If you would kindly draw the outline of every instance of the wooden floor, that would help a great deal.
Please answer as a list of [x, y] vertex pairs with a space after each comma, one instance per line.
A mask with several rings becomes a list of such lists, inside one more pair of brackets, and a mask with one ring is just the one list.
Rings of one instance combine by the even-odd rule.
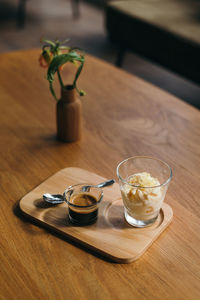
[[[117, 49], [108, 41], [104, 25], [104, 16], [103, 5], [92, 5], [91, 1], [87, 2], [82, 0], [80, 4], [81, 15], [79, 19], [73, 18], [71, 0], [27, 0], [26, 13], [26, 23], [24, 28], [20, 29], [16, 27], [16, 17], [18, 0], [0, 0], [0, 52], [11, 51], [21, 49], [40, 47], [40, 38], [45, 37], [51, 39], [64, 39], [70, 37], [71, 41], [70, 44], [81, 47], [87, 52], [112, 63], [116, 61]], [[123, 67], [127, 71], [137, 75], [168, 91], [173, 94], [199, 108], [200, 108], [200, 86], [197, 85], [175, 74], [132, 53], [127, 53]], [[103, 0], [97, 2], [103, 4]]]

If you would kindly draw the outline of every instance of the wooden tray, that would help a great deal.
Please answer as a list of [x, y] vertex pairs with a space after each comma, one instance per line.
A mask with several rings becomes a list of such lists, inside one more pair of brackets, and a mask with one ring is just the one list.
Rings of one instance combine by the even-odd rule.
[[64, 236], [76, 241], [85, 246], [117, 262], [124, 263], [129, 263], [139, 258], [168, 225], [171, 221], [173, 216], [173, 212], [170, 206], [165, 203], [162, 208], [159, 216], [157, 220], [152, 226], [145, 228], [135, 228], [129, 225], [125, 220], [123, 212], [123, 204], [121, 199], [119, 187], [117, 183], [110, 187], [104, 188], [104, 198], [100, 206], [98, 219], [96, 223], [88, 226], [80, 227], [71, 225], [68, 221], [68, 209], [65, 203], [54, 206], [43, 201], [42, 196], [45, 192], [52, 193], [62, 193], [68, 185], [79, 183], [88, 183], [97, 184], [107, 179], [88, 171], [78, 168], [66, 168], [61, 170], [41, 184], [21, 199], [19, 204], [22, 211], [38, 223], [55, 232], [58, 232]]

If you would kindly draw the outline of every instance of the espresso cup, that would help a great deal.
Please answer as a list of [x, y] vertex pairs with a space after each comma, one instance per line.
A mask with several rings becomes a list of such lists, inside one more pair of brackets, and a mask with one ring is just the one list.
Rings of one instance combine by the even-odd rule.
[[[65, 190], [64, 194], [64, 198], [68, 205], [69, 219], [72, 224], [79, 225], [87, 225], [96, 222], [98, 215], [98, 210], [101, 200], [102, 202], [103, 197], [103, 193], [102, 189], [97, 187], [93, 186], [91, 184], [85, 183], [81, 183], [83, 184], [78, 184], [70, 186]], [[85, 192], [84, 193], [83, 188], [84, 186], [88, 186], [91, 185], [91, 187], [90, 187], [89, 191]]]

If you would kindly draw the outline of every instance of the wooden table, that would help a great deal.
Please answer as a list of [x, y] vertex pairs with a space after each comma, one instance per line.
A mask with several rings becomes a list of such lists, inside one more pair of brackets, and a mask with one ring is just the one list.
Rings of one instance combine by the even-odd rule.
[[[1, 70], [0, 75], [0, 121], [1, 217], [0, 221], [1, 233], [0, 248], [1, 258], [0, 277], [1, 287], [0, 291], [1, 299], [162, 299], [198, 299], [200, 294], [200, 238], [199, 234], [200, 226], [200, 115], [199, 111], [169, 94], [140, 79], [88, 55], [85, 68], [78, 85], [88, 93], [83, 100], [84, 114], [84, 137], [80, 142], [69, 144], [59, 143], [55, 138], [55, 103], [49, 92], [43, 69], [38, 66], [38, 50], [27, 51], [1, 54], [0, 59]], [[169, 163], [173, 170], [173, 178], [166, 199], [174, 211], [174, 219], [168, 228], [140, 259], [131, 264], [116, 264], [102, 258], [37, 226], [22, 218], [17, 205], [18, 200], [52, 174], [65, 167], [81, 167], [105, 177], [116, 177], [115, 170], [119, 161], [133, 155], [151, 155], [162, 159]], [[68, 74], [67, 66], [63, 72]]]

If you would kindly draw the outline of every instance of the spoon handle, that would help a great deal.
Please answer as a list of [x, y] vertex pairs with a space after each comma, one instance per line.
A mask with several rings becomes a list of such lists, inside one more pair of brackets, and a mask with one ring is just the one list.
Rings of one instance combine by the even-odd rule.
[[[59, 204], [65, 202], [65, 200], [63, 196], [64, 195], [58, 194], [49, 194], [47, 193], [43, 195], [43, 198], [46, 202], [54, 204]], [[97, 185], [94, 185], [94, 187], [96, 187], [100, 188], [112, 185], [112, 184], [116, 182], [115, 181], [113, 178], [112, 180], [108, 180]], [[91, 187], [92, 186], [83, 186], [82, 189], [83, 192], [89, 192], [89, 191]], [[72, 191], [71, 191], [72, 193], [74, 192]]]
[[47, 194], [43, 194], [43, 200], [44, 200], [49, 203], [54, 204], [59, 204], [64, 202], [64, 198], [63, 195], [59, 194], [57, 194], [51, 195], [53, 194], [45, 193]]
[[113, 179], [109, 180], [108, 180], [97, 185], [95, 186], [100, 188], [104, 187], [109, 186], [115, 183], [115, 180]]

